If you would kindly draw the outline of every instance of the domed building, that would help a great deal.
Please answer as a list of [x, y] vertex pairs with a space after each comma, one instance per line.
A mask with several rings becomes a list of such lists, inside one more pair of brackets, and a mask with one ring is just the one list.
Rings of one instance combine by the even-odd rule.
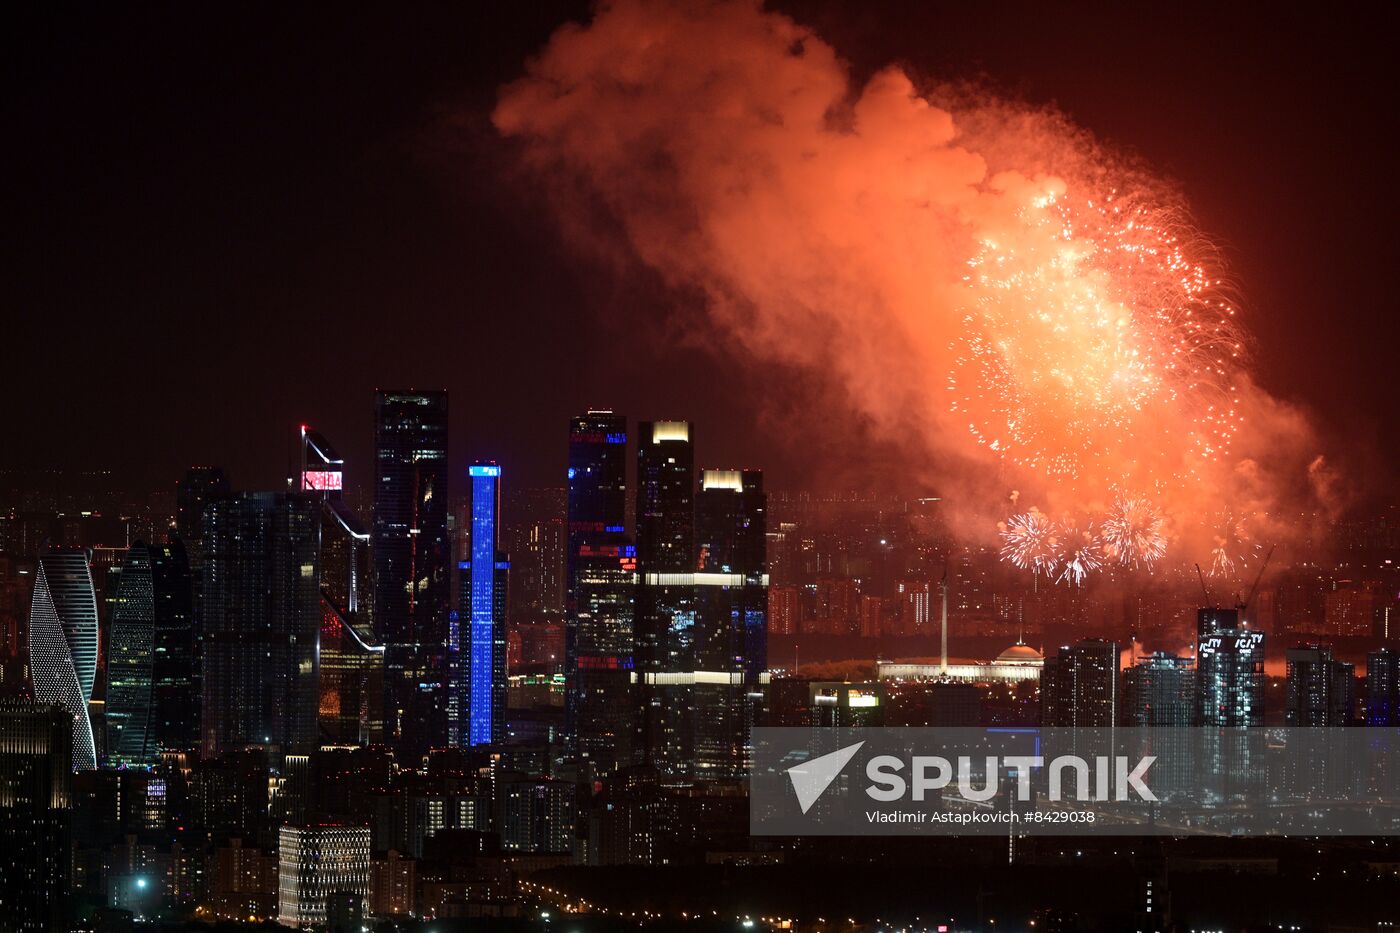
[[898, 661], [877, 661], [877, 678], [881, 680], [930, 680], [976, 682], [1018, 682], [1039, 679], [1045, 662], [1044, 656], [1036, 649], [1019, 640], [1000, 654], [995, 660], [990, 662], [958, 661], [943, 667], [938, 661], [917, 659]]
[[1018, 666], [1033, 666], [1039, 668], [1044, 666], [1044, 656], [1036, 649], [1019, 641], [1001, 653], [993, 663], [997, 665]]

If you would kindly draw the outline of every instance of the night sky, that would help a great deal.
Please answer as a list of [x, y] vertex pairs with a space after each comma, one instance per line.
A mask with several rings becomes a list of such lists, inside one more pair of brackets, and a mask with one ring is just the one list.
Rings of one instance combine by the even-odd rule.
[[[764, 466], [774, 485], [853, 485], [884, 474], [880, 448], [865, 445], [838, 398], [791, 374], [752, 371], [679, 335], [678, 322], [698, 313], [642, 275], [593, 268], [562, 246], [552, 215], [488, 120], [498, 90], [561, 22], [587, 16], [587, 4], [537, 2], [401, 7], [356, 5], [80, 8], [37, 4], [11, 11], [5, 32], [5, 303], [0, 376], [5, 415], [0, 466], [110, 469], [135, 488], [169, 488], [188, 463], [225, 464], [238, 487], [271, 487], [284, 472], [292, 426], [312, 422], [347, 455], [353, 482], [368, 479], [374, 386], [447, 387], [452, 394], [454, 463], [494, 457], [516, 483], [562, 483], [566, 417], [586, 406], [612, 407], [636, 418], [681, 417], [697, 421], [700, 464]], [[979, 4], [827, 3], [778, 5], [812, 26], [862, 74], [895, 60], [927, 78], [978, 78], [1033, 103], [1054, 103], [1100, 137], [1134, 152], [1182, 187], [1202, 228], [1227, 248], [1265, 388], [1314, 410], [1339, 456], [1388, 481], [1400, 446], [1389, 425], [1400, 396], [1393, 359], [1397, 212], [1393, 10], [1328, 7], [1328, 18], [1263, 9]], [[771, 439], [779, 419], [814, 439], [800, 451]]]

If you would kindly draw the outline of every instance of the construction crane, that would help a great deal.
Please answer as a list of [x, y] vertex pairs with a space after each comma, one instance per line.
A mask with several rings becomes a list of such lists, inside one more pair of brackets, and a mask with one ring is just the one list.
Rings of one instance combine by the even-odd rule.
[[1246, 611], [1248, 606], [1253, 600], [1264, 573], [1270, 561], [1277, 544], [1271, 546], [1264, 560], [1261, 564], [1259, 571], [1246, 598], [1237, 604], [1237, 608], [1240, 612], [1241, 622], [1244, 623]]
[[1199, 563], [1195, 564], [1205, 600], [1206, 607], [1214, 607], [1215, 603], [1208, 589], [1203, 572]]

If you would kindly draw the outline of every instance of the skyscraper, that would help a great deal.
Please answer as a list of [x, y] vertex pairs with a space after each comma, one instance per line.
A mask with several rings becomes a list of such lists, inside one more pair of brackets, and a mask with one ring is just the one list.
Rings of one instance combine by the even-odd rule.
[[72, 723], [68, 712], [58, 707], [10, 699], [0, 699], [0, 841], [0, 927], [7, 931], [41, 931], [69, 929], [63, 918], [68, 901], [72, 858], [70, 838]]
[[320, 502], [305, 493], [245, 493], [212, 503], [205, 511], [204, 624], [204, 665], [201, 745], [205, 758], [250, 745], [274, 745], [286, 754], [304, 754], [317, 747], [318, 677], [317, 635], [320, 621], [319, 562]]
[[148, 739], [156, 751], [193, 751], [199, 744], [199, 684], [196, 665], [195, 608], [193, 602], [193, 580], [183, 544], [177, 538], [164, 545], [149, 545], [154, 612], [151, 708]]
[[370, 535], [343, 496], [345, 462], [323, 435], [303, 424], [300, 430], [301, 462], [297, 486], [302, 492], [320, 501], [320, 592], [321, 596], [320, 663], [320, 731], [322, 740], [335, 746], [383, 742], [383, 688], [384, 648], [375, 635], [372, 623], [373, 592]]
[[1142, 658], [1123, 672], [1124, 686], [1124, 724], [1137, 727], [1184, 727], [1192, 725], [1196, 714], [1195, 689], [1195, 672], [1190, 658], [1159, 652]]
[[1285, 720], [1287, 725], [1305, 727], [1350, 725], [1354, 713], [1355, 699], [1354, 664], [1334, 660], [1329, 646], [1309, 645], [1287, 649], [1285, 653], [1286, 667], [1286, 697]]
[[448, 399], [445, 391], [381, 391], [376, 392], [374, 511], [372, 529], [375, 626], [385, 649], [385, 737], [406, 766], [416, 766], [429, 748], [447, 744], [448, 624], [452, 549], [448, 526]]
[[454, 745], [469, 746], [498, 743], [504, 739], [506, 695], [506, 608], [508, 561], [498, 547], [500, 519], [500, 467], [492, 463], [476, 463], [469, 468], [470, 494], [470, 558], [461, 562], [460, 605], [458, 615], [455, 670], [459, 671], [454, 686]]
[[107, 642], [106, 756], [113, 765], [142, 766], [155, 763], [156, 750], [149, 738], [152, 697], [155, 623], [155, 602], [150, 553], [145, 544], [138, 542], [127, 551], [112, 599]]
[[225, 471], [221, 467], [195, 466], [189, 468], [177, 486], [176, 503], [175, 538], [182, 544], [190, 576], [193, 638], [192, 671], [192, 689], [188, 700], [190, 723], [197, 743], [201, 717], [204, 638], [203, 607], [205, 510], [210, 502], [225, 498], [231, 494], [231, 484]]
[[637, 538], [636, 664], [639, 675], [639, 735], [642, 760], [668, 775], [680, 776], [689, 773], [691, 685], [670, 682], [694, 670], [693, 640], [695, 631], [695, 501], [694, 449], [689, 423], [681, 421], [640, 422], [638, 429]]
[[1250, 727], [1263, 725], [1264, 632], [1237, 629], [1217, 632], [1199, 639], [1197, 655], [1197, 725], [1210, 727]]
[[1115, 642], [1098, 639], [1090, 639], [1060, 647], [1056, 655], [1045, 660], [1041, 681], [1042, 725], [1051, 727], [1106, 728], [1117, 725], [1119, 714], [1119, 646]]
[[625, 534], [627, 418], [608, 411], [590, 411], [573, 419], [570, 426], [567, 516], [568, 529], [565, 670], [568, 683], [565, 725], [567, 752], [586, 770], [605, 775], [630, 758], [634, 724], [630, 685], [633, 662], [633, 626], [636, 550]]
[[737, 778], [746, 774], [751, 756], [750, 730], [762, 698], [762, 677], [767, 665], [767, 499], [759, 470], [703, 470], [696, 502], [695, 634], [693, 640], [694, 718], [691, 760], [696, 777]]
[[71, 550], [49, 550], [40, 558], [30, 612], [29, 645], [34, 697], [39, 703], [56, 705], [64, 710], [72, 719], [72, 766], [79, 770], [96, 768], [96, 747], [88, 706], [94, 686], [98, 648], [98, 617], [96, 599], [85, 551]]

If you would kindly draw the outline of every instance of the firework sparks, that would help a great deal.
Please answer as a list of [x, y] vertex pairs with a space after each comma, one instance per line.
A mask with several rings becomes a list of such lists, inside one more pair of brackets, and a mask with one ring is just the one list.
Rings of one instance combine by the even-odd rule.
[[1214, 577], [1232, 577], [1240, 570], [1248, 566], [1257, 555], [1261, 545], [1253, 540], [1249, 530], [1248, 517], [1230, 510], [1224, 513], [1215, 533], [1210, 562], [1210, 575]]
[[1160, 514], [1146, 499], [1128, 496], [1121, 496], [1116, 499], [1108, 516], [1101, 525], [1104, 555], [1108, 561], [1120, 566], [1135, 568], [1143, 565], [1149, 569], [1166, 555], [1168, 541], [1164, 531], [1165, 521]]
[[1043, 513], [1033, 507], [1030, 511], [1012, 516], [1000, 524], [999, 530], [1002, 539], [1001, 556], [1016, 567], [1038, 573], [1053, 574], [1058, 563], [1058, 545], [1055, 524]]
[[1104, 559], [1103, 546], [1091, 526], [1084, 530], [1068, 528], [1061, 533], [1060, 538], [1064, 549], [1060, 558], [1061, 571], [1057, 581], [1082, 586], [1088, 575], [1102, 568]]
[[[1208, 253], [1170, 208], [1112, 194], [1098, 202], [1056, 192], [1035, 196], [1016, 213], [1021, 226], [1001, 241], [984, 239], [965, 279], [972, 296], [949, 381], [953, 411], [963, 414], [976, 441], [1016, 464], [1072, 484], [1090, 465], [1121, 464], [1128, 453], [1156, 452], [1164, 462], [1150, 465], [1157, 478], [1194, 476], [1199, 464], [1226, 456], [1239, 424], [1235, 364], [1242, 350], [1232, 307], [1220, 294], [1221, 283], [1193, 253]], [[1191, 436], [1173, 438], [1157, 415], [1166, 407], [1190, 414]]]

